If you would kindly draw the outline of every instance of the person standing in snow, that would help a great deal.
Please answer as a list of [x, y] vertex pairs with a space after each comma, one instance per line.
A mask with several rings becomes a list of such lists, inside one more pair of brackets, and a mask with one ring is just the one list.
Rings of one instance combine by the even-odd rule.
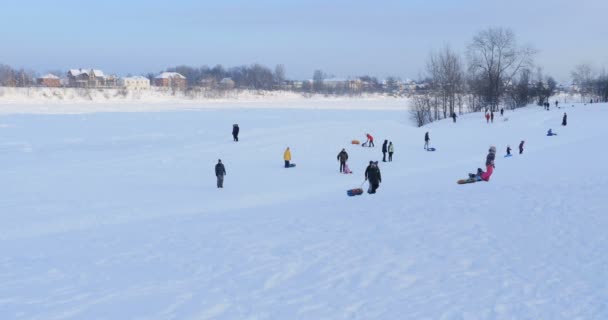
[[555, 100], [555, 104], [556, 108], [560, 108], [558, 107], [559, 101], [558, 100]]
[[384, 140], [382, 147], [383, 159], [383, 160], [381, 161], [386, 162], [386, 155], [388, 151], [388, 140]]
[[340, 172], [342, 173], [345, 168], [347, 160], [348, 160], [348, 153], [344, 150], [346, 149], [342, 149], [340, 153], [338, 154], [337, 159], [340, 163]]
[[366, 143], [362, 144], [365, 145], [367, 144], [368, 147], [375, 147], [374, 143], [374, 139], [372, 135], [371, 137], [371, 134], [367, 133], [366, 135], [367, 139]]
[[284, 153], [285, 168], [289, 168], [290, 167], [291, 155], [290, 149], [291, 148], [287, 147]]
[[522, 140], [519, 145], [519, 154], [522, 154], [524, 149], [524, 142], [526, 141]]
[[452, 114], [453, 122], [456, 123], [456, 120], [457, 116], [455, 112], [452, 112]]
[[493, 123], [494, 118], [494, 114], [492, 110], [490, 113], [491, 122]]
[[215, 172], [217, 180], [217, 188], [223, 188], [224, 175], [225, 176], [226, 175], [226, 171], [224, 166], [220, 159], [218, 159], [218, 163], [215, 166]]
[[490, 119], [490, 114], [488, 113], [487, 114], [486, 112], [485, 117], [488, 124]]
[[238, 136], [240, 129], [238, 125], [239, 124], [235, 124], [234, 123], [232, 132], [233, 138], [233, 140], [236, 142], [238, 142]]
[[381, 182], [381, 174], [378, 166], [378, 162], [370, 162], [370, 166], [366, 169], [366, 180], [369, 180], [369, 186], [368, 193], [371, 194], [375, 194]]
[[510, 145], [508, 145], [506, 150], [507, 156], [511, 156], [511, 149]]
[[493, 146], [492, 145], [489, 149], [489, 152], [486, 158], [486, 166], [490, 166], [495, 167], [494, 163], [495, 159], [496, 148]]
[[429, 136], [429, 132], [426, 132], [425, 135], [425, 142], [424, 149], [428, 149], [430, 139]]
[[501, 107], [500, 112], [501, 118], [504, 114], [504, 108], [502, 108]]
[[393, 142], [389, 142], [388, 148], [389, 160], [387, 161], [392, 162], [392, 156], [394, 152], [394, 147], [392, 143]]
[[562, 126], [566, 126], [567, 124], [567, 115], [565, 111], [564, 113], [562, 122]]

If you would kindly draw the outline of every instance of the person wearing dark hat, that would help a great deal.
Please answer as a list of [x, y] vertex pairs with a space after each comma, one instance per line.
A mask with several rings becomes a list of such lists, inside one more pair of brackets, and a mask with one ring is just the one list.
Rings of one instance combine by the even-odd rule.
[[565, 111], [564, 113], [562, 122], [562, 126], [566, 126], [567, 124], [567, 115]]
[[346, 165], [346, 163], [348, 159], [348, 154], [345, 150], [344, 147], [339, 154], [338, 153], [337, 159], [340, 163], [340, 172], [343, 172], [343, 170]]
[[388, 151], [388, 140], [384, 140], [382, 147], [383, 159], [383, 160], [381, 161], [386, 162], [386, 155]]
[[368, 193], [371, 194], [375, 194], [381, 182], [381, 174], [378, 166], [378, 162], [376, 161], [377, 162], [372, 162], [366, 171], [366, 177], [369, 181], [369, 186]]
[[522, 154], [524, 150], [524, 145], [525, 141], [523, 139], [519, 145], [519, 154]]
[[240, 129], [238, 125], [239, 124], [234, 124], [233, 127], [232, 133], [234, 141], [236, 142], [240, 141], [238, 139], [238, 136]]
[[226, 175], [226, 171], [221, 159], [218, 159], [218, 162], [215, 167], [215, 172], [217, 179], [217, 188], [223, 188], [224, 175], [225, 176]]

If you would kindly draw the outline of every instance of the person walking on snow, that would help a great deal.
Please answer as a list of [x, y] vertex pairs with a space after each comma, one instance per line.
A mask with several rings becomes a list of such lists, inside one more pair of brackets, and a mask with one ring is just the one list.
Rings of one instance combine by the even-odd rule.
[[566, 126], [567, 124], [567, 115], [565, 111], [564, 113], [562, 122], [562, 126]]
[[506, 150], [507, 156], [511, 156], [511, 149], [510, 145], [508, 145]]
[[381, 182], [381, 174], [378, 166], [378, 162], [370, 162], [370, 164], [367, 169], [365, 174], [366, 178], [366, 180], [369, 180], [369, 186], [368, 193], [371, 194], [375, 194]]
[[337, 159], [340, 163], [340, 172], [343, 172], [345, 168], [347, 160], [348, 160], [348, 153], [344, 150], [346, 149], [342, 149], [340, 153], [338, 154]]
[[456, 120], [457, 116], [455, 112], [452, 112], [452, 114], [453, 122], [456, 123]]
[[387, 161], [392, 162], [392, 156], [394, 152], [394, 147], [392, 143], [393, 142], [389, 142], [388, 148], [389, 160]]
[[287, 147], [284, 153], [285, 168], [289, 168], [290, 167], [291, 155], [290, 149], [291, 148]]
[[382, 147], [383, 159], [383, 160], [381, 161], [386, 162], [386, 154], [388, 151], [388, 140], [384, 140]]
[[522, 154], [524, 149], [524, 145], [525, 141], [523, 140], [522, 140], [519, 145], [519, 154]]
[[490, 119], [490, 114], [488, 113], [487, 114], [486, 112], [485, 117], [488, 124]]
[[367, 140], [365, 144], [364, 142], [364, 146], [366, 143], [368, 147], [375, 147], [374, 143], [374, 139], [373, 136], [372, 136], [368, 133], [366, 134]]
[[429, 136], [429, 132], [426, 132], [425, 135], [425, 142], [424, 149], [428, 149], [430, 139]]
[[558, 100], [555, 101], [555, 105], [558, 109], [559, 107], [558, 108], [559, 101]]
[[504, 112], [504, 108], [501, 108], [500, 111], [501, 118], [503, 116]]
[[236, 142], [238, 142], [238, 136], [240, 129], [238, 125], [239, 124], [235, 124], [234, 123], [232, 132], [233, 138], [233, 140]]
[[215, 166], [215, 172], [217, 179], [217, 188], [223, 188], [223, 184], [224, 176], [226, 175], [226, 171], [224, 166], [220, 159], [218, 159], [218, 163]]

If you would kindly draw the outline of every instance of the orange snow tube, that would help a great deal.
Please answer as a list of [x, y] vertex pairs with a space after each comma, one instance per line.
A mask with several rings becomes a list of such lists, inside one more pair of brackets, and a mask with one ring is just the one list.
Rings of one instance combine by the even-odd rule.
[[358, 140], [352, 140], [351, 143], [357, 145], [361, 144], [360, 143], [360, 141]]

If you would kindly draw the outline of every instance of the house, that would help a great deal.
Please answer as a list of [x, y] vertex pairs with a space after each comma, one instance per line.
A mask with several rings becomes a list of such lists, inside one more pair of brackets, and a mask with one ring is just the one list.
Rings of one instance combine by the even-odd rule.
[[179, 73], [175, 72], [163, 72], [154, 78], [154, 85], [161, 87], [167, 87], [183, 89], [187, 88], [187, 82], [185, 77]]
[[220, 82], [220, 88], [226, 90], [233, 89], [235, 86], [235, 82], [230, 78], [223, 78]]
[[148, 78], [141, 76], [135, 76], [131, 77], [125, 77], [120, 79], [119, 82], [119, 86], [126, 89], [131, 90], [146, 90], [150, 89], [150, 81]]
[[[101, 70], [93, 69], [79, 69], [70, 69], [67, 74], [68, 78], [69, 87], [90, 88], [94, 88], [105, 87], [107, 86], [105, 74]], [[114, 77], [111, 77], [110, 81], [110, 85], [116, 86], [116, 82]]]
[[37, 79], [37, 84], [41, 86], [48, 87], [61, 87], [61, 81], [59, 77], [52, 74], [47, 74]]

